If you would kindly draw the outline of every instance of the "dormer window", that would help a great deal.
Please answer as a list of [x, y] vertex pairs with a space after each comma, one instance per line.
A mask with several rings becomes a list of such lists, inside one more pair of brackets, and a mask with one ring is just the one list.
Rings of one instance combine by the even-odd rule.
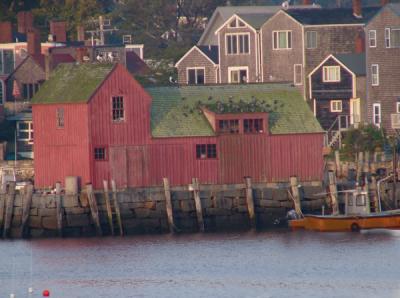
[[231, 28], [241, 28], [246, 26], [244, 22], [243, 22], [239, 19], [237, 18], [235, 18], [230, 22], [228, 27]]
[[243, 125], [244, 127], [244, 133], [263, 133], [264, 131], [263, 123], [263, 119], [244, 119]]
[[239, 120], [237, 119], [232, 119], [230, 120], [219, 120], [218, 123], [218, 132], [222, 134], [238, 134], [239, 132]]

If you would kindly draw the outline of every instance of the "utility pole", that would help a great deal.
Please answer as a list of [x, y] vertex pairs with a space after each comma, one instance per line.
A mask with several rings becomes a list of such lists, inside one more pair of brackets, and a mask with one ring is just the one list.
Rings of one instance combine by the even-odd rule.
[[91, 42], [93, 47], [95, 38], [96, 36], [99, 40], [99, 45], [104, 45], [105, 43], [105, 33], [113, 32], [119, 30], [115, 27], [113, 28], [109, 28], [111, 27], [111, 23], [110, 19], [107, 19], [102, 16], [99, 16], [97, 20], [95, 19], [91, 20], [90, 23], [94, 24], [96, 28], [92, 30], [87, 30], [86, 32], [90, 34], [91, 34]]

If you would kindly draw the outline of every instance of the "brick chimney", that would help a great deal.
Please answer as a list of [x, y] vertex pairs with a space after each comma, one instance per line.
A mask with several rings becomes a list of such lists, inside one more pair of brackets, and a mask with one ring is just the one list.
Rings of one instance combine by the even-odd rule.
[[360, 54], [365, 52], [365, 40], [364, 33], [360, 31], [360, 32], [357, 33], [355, 41], [355, 53]]
[[311, 5], [312, 3], [312, 1], [310, 0], [304, 0], [302, 1], [303, 5]]
[[52, 35], [53, 39], [54, 40], [52, 41], [65, 43], [67, 41], [66, 30], [67, 23], [64, 21], [50, 21], [50, 34]]
[[11, 22], [7, 22], [9, 21], [5, 22], [0, 22], [0, 43], [9, 43], [13, 42], [12, 33], [12, 27]]
[[36, 55], [41, 54], [41, 48], [40, 33], [37, 29], [33, 28], [31, 28], [27, 33], [27, 41], [28, 53], [31, 55]]
[[77, 41], [83, 41], [81, 42], [85, 41], [85, 31], [83, 26], [82, 25], [78, 25], [76, 29], [77, 31]]
[[354, 0], [352, 1], [353, 5], [353, 15], [357, 18], [362, 18], [362, 7], [361, 0]]
[[381, 5], [384, 6], [390, 2], [390, 0], [381, 0]]
[[31, 11], [22, 11], [17, 14], [18, 32], [24, 34], [26, 34], [29, 29], [33, 28], [33, 15]]

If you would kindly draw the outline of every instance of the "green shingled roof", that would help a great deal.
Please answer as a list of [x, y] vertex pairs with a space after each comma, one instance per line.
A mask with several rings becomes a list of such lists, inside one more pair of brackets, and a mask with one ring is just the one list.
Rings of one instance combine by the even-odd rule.
[[50, 79], [43, 84], [32, 100], [32, 104], [63, 103], [72, 103], [87, 102], [93, 93], [111, 71], [115, 65], [109, 64], [70, 64], [61, 64], [55, 69], [50, 78]]
[[147, 90], [152, 97], [151, 125], [152, 129], [152, 135], [155, 137], [163, 137], [204, 136], [213, 136], [214, 133], [209, 123], [203, 114], [199, 112], [198, 106], [214, 106], [218, 100], [223, 103], [236, 102], [250, 103], [256, 99], [270, 108], [269, 119], [270, 133], [277, 134], [308, 133], [324, 132], [297, 89], [287, 84], [249, 84], [247, 85], [196, 86], [174, 87], [164, 87], [148, 88]]

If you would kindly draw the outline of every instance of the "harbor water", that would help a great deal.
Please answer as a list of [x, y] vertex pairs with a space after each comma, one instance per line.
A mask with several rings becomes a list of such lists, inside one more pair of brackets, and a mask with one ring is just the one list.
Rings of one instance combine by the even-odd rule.
[[[1, 240], [0, 245], [0, 297], [9, 297], [12, 292], [17, 297], [42, 297], [42, 291], [47, 288], [53, 298], [101, 297], [325, 297], [400, 297], [400, 231], [365, 231], [358, 233], [316, 233], [303, 231], [295, 232], [279, 229], [278, 231], [179, 235], [155, 235], [147, 236], [63, 239], [21, 240]], [[33, 287], [34, 293], [28, 294], [28, 287]]]

